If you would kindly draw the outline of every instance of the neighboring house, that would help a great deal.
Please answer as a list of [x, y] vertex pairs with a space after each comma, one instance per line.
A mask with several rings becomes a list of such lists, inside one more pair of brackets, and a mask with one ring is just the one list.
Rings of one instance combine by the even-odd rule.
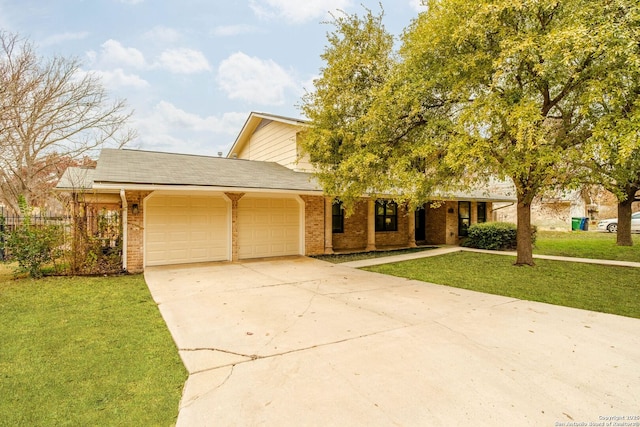
[[300, 150], [299, 138], [306, 125], [304, 121], [266, 114], [251, 113], [226, 158], [130, 150], [103, 149], [95, 170], [90, 172], [69, 168], [57, 186], [59, 190], [81, 195], [87, 203], [118, 205], [122, 210], [123, 236], [123, 268], [131, 272], [141, 272], [146, 266], [217, 261], [232, 261], [256, 258], [297, 255], [315, 255], [346, 251], [372, 250], [391, 247], [413, 247], [419, 244], [457, 244], [469, 225], [491, 219], [493, 202], [513, 202], [513, 197], [496, 192], [476, 191], [429, 203], [414, 212], [390, 200], [375, 200], [364, 197], [356, 206], [353, 215], [345, 217], [339, 201], [325, 196], [311, 174], [312, 166]]
[[[536, 198], [531, 207], [531, 222], [541, 230], [572, 231], [572, 218], [589, 218], [590, 226], [595, 226], [597, 219], [617, 217], [617, 201], [613, 194], [601, 188], [594, 186], [581, 190], [573, 190], [559, 191], [555, 194]], [[516, 222], [517, 213], [515, 204], [495, 204], [494, 209], [494, 215], [493, 220], [504, 222]]]

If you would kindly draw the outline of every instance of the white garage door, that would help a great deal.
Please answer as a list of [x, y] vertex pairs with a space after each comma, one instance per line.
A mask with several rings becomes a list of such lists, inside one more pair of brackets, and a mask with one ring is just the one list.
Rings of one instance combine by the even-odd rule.
[[294, 255], [300, 254], [300, 207], [295, 199], [285, 198], [278, 199], [249, 197], [245, 196], [238, 202], [238, 255], [240, 259]]
[[146, 204], [145, 227], [145, 262], [146, 266], [173, 264], [229, 260], [228, 203], [221, 197], [152, 195]]

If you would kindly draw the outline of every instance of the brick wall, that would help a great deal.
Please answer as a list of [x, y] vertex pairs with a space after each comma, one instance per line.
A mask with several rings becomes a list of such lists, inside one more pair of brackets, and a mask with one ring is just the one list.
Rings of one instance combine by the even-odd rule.
[[447, 231], [446, 229], [447, 215], [447, 205], [442, 201], [438, 207], [434, 206], [430, 203], [427, 203], [425, 209], [425, 231], [426, 243], [432, 245], [445, 244]]
[[344, 233], [334, 233], [332, 241], [334, 251], [343, 251], [363, 249], [367, 246], [367, 227], [368, 203], [366, 199], [356, 202], [354, 208], [354, 212], [349, 216], [344, 218]]
[[319, 255], [324, 253], [325, 240], [324, 211], [324, 197], [320, 196], [300, 196], [305, 204], [305, 255]]
[[[132, 273], [142, 272], [144, 267], [144, 199], [152, 192], [126, 192], [127, 208], [127, 270]], [[426, 240], [428, 244], [458, 244], [458, 202], [443, 202], [439, 207], [433, 207], [428, 203], [426, 207]], [[305, 204], [305, 255], [323, 254], [325, 247], [325, 202], [323, 196], [300, 196]], [[337, 251], [362, 250], [367, 246], [367, 221], [368, 207], [367, 200], [364, 199], [356, 203], [353, 214], [344, 220], [344, 233], [333, 233], [333, 249]], [[408, 232], [409, 220], [405, 206], [398, 206], [398, 232], [376, 232], [376, 248], [388, 246], [403, 246], [408, 244]], [[226, 193], [237, 207], [237, 200], [242, 197], [242, 193]], [[472, 202], [472, 224], [477, 222], [476, 204]], [[233, 223], [233, 242], [237, 241], [237, 224]], [[491, 218], [492, 204], [487, 202], [487, 217]], [[138, 206], [137, 214], [132, 213], [134, 203]], [[237, 248], [233, 248], [235, 257]], [[231, 220], [236, 221], [235, 217]]]
[[[144, 268], [144, 225], [143, 221], [144, 217], [144, 198], [148, 196], [151, 192], [126, 192], [127, 208], [127, 271], [134, 273], [142, 272]], [[133, 210], [134, 203], [138, 205], [138, 213], [134, 215]]]
[[[368, 200], [364, 199], [356, 203], [353, 214], [344, 219], [344, 233], [334, 233], [332, 242], [334, 251], [364, 250], [367, 246], [368, 216]], [[382, 248], [392, 246], [401, 246], [408, 245], [408, 227], [409, 221], [406, 208], [403, 206], [398, 206], [398, 230], [394, 232], [375, 232], [376, 248]]]
[[376, 248], [383, 248], [386, 246], [404, 246], [408, 245], [408, 219], [406, 206], [398, 205], [398, 215], [397, 219], [398, 225], [398, 231], [389, 232], [391, 231], [383, 232], [376, 232]]

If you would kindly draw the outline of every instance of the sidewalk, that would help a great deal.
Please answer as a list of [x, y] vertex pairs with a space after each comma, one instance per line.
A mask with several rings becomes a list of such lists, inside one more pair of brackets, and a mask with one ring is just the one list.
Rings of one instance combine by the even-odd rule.
[[[444, 246], [436, 249], [428, 250], [407, 254], [361, 260], [342, 263], [339, 265], [355, 268], [359, 268], [422, 258], [447, 254], [462, 251], [482, 253], [497, 255], [503, 255], [516, 256], [516, 251], [500, 251], [466, 248], [458, 246]], [[595, 259], [533, 254], [534, 259], [543, 259], [570, 262], [577, 262], [604, 265], [640, 268], [640, 262]]]

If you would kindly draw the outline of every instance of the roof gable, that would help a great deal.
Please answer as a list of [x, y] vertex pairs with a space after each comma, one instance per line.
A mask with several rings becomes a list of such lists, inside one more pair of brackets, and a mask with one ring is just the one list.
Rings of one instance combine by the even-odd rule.
[[308, 121], [292, 118], [264, 113], [252, 112], [243, 126], [239, 134], [226, 157], [228, 158], [232, 158], [242, 151], [249, 142], [254, 133], [258, 130], [272, 122], [277, 122], [301, 128], [308, 126]]

